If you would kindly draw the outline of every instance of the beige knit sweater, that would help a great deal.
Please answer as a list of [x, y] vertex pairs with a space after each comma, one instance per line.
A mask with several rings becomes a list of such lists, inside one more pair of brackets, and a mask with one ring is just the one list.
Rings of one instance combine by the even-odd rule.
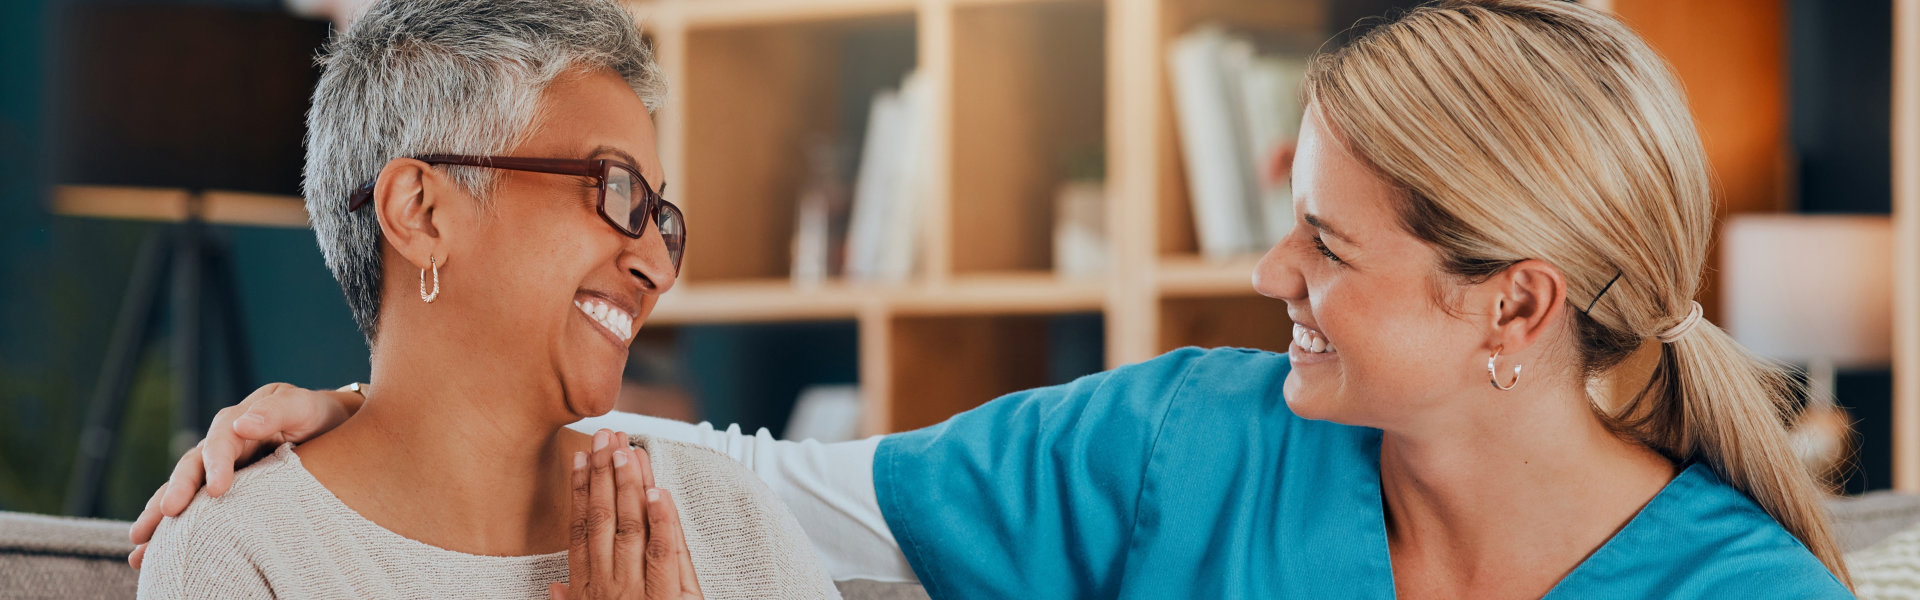
[[[549, 583], [568, 579], [565, 552], [532, 556], [484, 556], [451, 551], [406, 538], [359, 516], [308, 473], [290, 444], [236, 475], [231, 491], [219, 499], [201, 493], [183, 515], [163, 521], [150, 544], [140, 576], [140, 598], [546, 598]], [[633, 443], [650, 451], [657, 485], [672, 491], [682, 519], [687, 542], [704, 594], [709, 600], [840, 597], [794, 517], [761, 481], [737, 462], [705, 447], [635, 436]]]

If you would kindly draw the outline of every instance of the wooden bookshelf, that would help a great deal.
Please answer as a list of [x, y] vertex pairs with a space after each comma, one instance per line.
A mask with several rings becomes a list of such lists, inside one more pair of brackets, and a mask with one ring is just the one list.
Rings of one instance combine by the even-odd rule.
[[[1255, 295], [1250, 284], [1255, 255], [1223, 262], [1198, 259], [1164, 71], [1166, 43], [1196, 24], [1216, 21], [1239, 30], [1332, 33], [1323, 0], [638, 0], [630, 4], [651, 40], [672, 86], [667, 107], [656, 116], [671, 193], [690, 218], [690, 247], [682, 279], [649, 320], [657, 326], [854, 320], [860, 331], [860, 383], [868, 405], [865, 429], [874, 433], [924, 426], [1008, 392], [1045, 383], [1047, 320], [1059, 315], [1102, 314], [1105, 366], [1122, 366], [1183, 345], [1250, 345], [1282, 350], [1288, 339], [1284, 304]], [[934, 95], [921, 253], [915, 278], [893, 286], [840, 282], [800, 285], [788, 278], [798, 189], [804, 177], [803, 145], [812, 139], [859, 130], [865, 115], [844, 108], [865, 105], [876, 81], [895, 86], [909, 69], [926, 76]], [[1054, 192], [1068, 177], [1064, 157], [1104, 157], [1111, 270], [1100, 277], [1063, 278], [1053, 272]]]
[[[652, 322], [665, 325], [851, 320], [859, 327], [860, 377], [870, 434], [924, 425], [1012, 390], [1039, 384], [1047, 317], [1095, 312], [1104, 318], [1102, 363], [1110, 367], [1140, 361], [1183, 345], [1244, 345], [1282, 350], [1290, 337], [1283, 303], [1256, 295], [1250, 282], [1257, 255], [1217, 262], [1199, 257], [1165, 63], [1168, 43], [1197, 25], [1217, 22], [1237, 31], [1328, 38], [1350, 26], [1356, 7], [1330, 0], [630, 0], [672, 83], [667, 107], [656, 116], [671, 194], [689, 215], [691, 245], [680, 286], [661, 303]], [[933, 98], [920, 254], [914, 279], [893, 286], [830, 282], [804, 287], [789, 279], [796, 196], [805, 176], [804, 145], [824, 134], [845, 137], [865, 127], [863, 107], [877, 85], [895, 86], [910, 69], [927, 78]], [[1778, 103], [1752, 103], [1748, 88], [1783, 85], [1776, 12], [1739, 19], [1740, 34], [1768, 31], [1735, 51], [1704, 42], [1676, 46], [1667, 40], [1699, 40], [1689, 29], [1718, 16], [1654, 0], [1589, 1], [1628, 19], [1677, 65], [1704, 107], [1703, 131], [1738, 210], [1778, 210], [1786, 193], [1778, 159], [1785, 116]], [[1096, 278], [1066, 279], [1052, 274], [1053, 191], [1068, 178], [1060, 158], [1090, 151], [1103, 156], [1110, 271]], [[1920, 346], [1913, 309], [1906, 309], [1900, 386], [1902, 455], [1920, 455]], [[1904, 88], [1914, 95], [1913, 0], [1901, 0]], [[1905, 228], [1914, 231], [1918, 166], [1901, 168]], [[1904, 306], [1920, 305], [1920, 258], [1907, 258]], [[1900, 154], [1912, 165], [1918, 116], [1906, 115]], [[1920, 486], [1920, 459], [1900, 467], [1905, 487]], [[1416, 3], [1368, 0], [1366, 15]], [[1728, 52], [1747, 57], [1739, 69], [1720, 68]], [[1903, 244], [1913, 254], [1920, 231], [1907, 232]]]

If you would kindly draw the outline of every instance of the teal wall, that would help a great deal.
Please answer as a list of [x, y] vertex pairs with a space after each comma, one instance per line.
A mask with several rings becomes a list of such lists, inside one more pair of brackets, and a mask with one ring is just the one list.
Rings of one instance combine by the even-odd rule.
[[[140, 241], [160, 225], [52, 216], [47, 210], [49, 188], [62, 141], [56, 131], [58, 98], [53, 72], [57, 7], [51, 0], [13, 0], [0, 4], [0, 510], [55, 512], [61, 509], [79, 424], [101, 368], [106, 343], [121, 302]], [[254, 376], [250, 386], [273, 380], [308, 386], [329, 386], [366, 378], [366, 352], [334, 283], [326, 271], [309, 230], [214, 227], [211, 234], [231, 244], [241, 306], [236, 317], [248, 334]], [[164, 440], [170, 417], [166, 345], [163, 339], [145, 352], [128, 407], [123, 439], [107, 484], [109, 516], [131, 517], [166, 475], [170, 461]], [[240, 396], [220, 385], [227, 376], [217, 369], [209, 374], [209, 392], [234, 403]], [[163, 311], [155, 329], [164, 336], [169, 326]]]

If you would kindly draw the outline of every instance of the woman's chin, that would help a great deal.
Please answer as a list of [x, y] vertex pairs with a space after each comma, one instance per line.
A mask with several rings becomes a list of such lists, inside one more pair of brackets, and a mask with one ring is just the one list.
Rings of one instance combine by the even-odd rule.
[[1290, 411], [1300, 417], [1313, 420], [1333, 421], [1338, 422], [1338, 402], [1302, 380], [1298, 372], [1290, 372], [1283, 383], [1283, 397]]
[[610, 385], [601, 384], [595, 385], [567, 385], [565, 396], [568, 410], [577, 420], [604, 415], [612, 411], [616, 405], [621, 387], [620, 383], [617, 381]]

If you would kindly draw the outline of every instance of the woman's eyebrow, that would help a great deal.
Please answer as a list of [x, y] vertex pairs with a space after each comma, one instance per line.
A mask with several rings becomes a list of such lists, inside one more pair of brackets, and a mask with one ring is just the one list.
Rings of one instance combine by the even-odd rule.
[[[587, 154], [589, 158], [605, 156], [612, 156], [637, 169], [641, 169], [639, 162], [630, 154], [621, 149], [606, 145], [599, 145]], [[663, 176], [660, 181], [654, 182], [658, 193], [664, 193], [666, 183]]]
[[623, 150], [611, 146], [601, 145], [596, 147], [587, 154], [589, 158], [599, 157], [605, 155], [610, 155], [624, 162], [628, 165], [638, 168], [640, 164], [631, 155]]
[[1307, 213], [1304, 217], [1305, 222], [1311, 226], [1342, 240], [1350, 244], [1358, 245], [1353, 239], [1343, 234], [1324, 221], [1321, 217], [1311, 213]]

